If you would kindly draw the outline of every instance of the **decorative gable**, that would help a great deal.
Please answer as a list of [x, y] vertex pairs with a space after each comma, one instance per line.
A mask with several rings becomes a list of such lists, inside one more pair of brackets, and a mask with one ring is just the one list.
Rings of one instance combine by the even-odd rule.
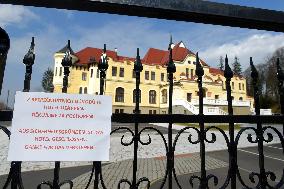
[[213, 80], [210, 76], [206, 75], [204, 77], [204, 82], [213, 82]]

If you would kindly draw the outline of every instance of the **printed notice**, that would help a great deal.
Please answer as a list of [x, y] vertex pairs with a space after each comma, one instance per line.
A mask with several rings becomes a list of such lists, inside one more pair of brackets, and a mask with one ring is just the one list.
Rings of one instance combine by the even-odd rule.
[[111, 128], [112, 100], [110, 96], [99, 96], [80, 94], [64, 94], [33, 92], [16, 92], [15, 101], [11, 132], [11, 137], [8, 156], [8, 161], [109, 161], [110, 136]]

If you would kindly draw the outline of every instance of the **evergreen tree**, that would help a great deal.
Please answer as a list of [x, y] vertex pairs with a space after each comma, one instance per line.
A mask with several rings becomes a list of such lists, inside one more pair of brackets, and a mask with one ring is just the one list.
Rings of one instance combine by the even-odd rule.
[[235, 55], [234, 61], [232, 65], [234, 74], [238, 75], [242, 75], [242, 70], [241, 65], [239, 61], [239, 58], [236, 56]]
[[53, 70], [49, 68], [44, 72], [43, 76], [41, 84], [42, 84], [42, 88], [43, 88], [45, 92], [53, 92]]
[[223, 56], [220, 56], [218, 68], [221, 70], [224, 70], [224, 60]]

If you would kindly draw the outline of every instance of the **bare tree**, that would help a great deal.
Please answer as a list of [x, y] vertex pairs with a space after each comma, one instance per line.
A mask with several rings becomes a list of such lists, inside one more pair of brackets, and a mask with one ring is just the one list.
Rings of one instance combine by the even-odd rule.
[[[266, 60], [264, 60], [264, 63], [256, 65], [259, 75], [259, 79], [258, 86], [260, 94], [260, 102], [261, 108], [266, 108], [270, 107], [271, 108], [275, 111], [279, 111], [279, 103], [278, 84], [276, 68], [276, 61], [279, 57], [281, 66], [284, 67], [284, 47], [281, 48], [277, 49], [271, 56], [266, 58]], [[246, 78], [247, 82], [247, 93], [249, 96], [253, 96], [253, 87], [251, 82], [250, 69], [251, 68], [247, 68], [244, 72], [244, 77]]]

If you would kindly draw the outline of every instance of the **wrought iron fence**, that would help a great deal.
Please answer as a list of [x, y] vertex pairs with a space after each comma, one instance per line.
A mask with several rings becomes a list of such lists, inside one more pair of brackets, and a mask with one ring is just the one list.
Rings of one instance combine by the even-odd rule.
[[[123, 123], [134, 123], [134, 130], [124, 127], [117, 128], [110, 133], [112, 134], [118, 131], [122, 131], [130, 133], [133, 138], [129, 141], [125, 141], [121, 137], [121, 145], [126, 146], [133, 146], [134, 157], [133, 155], [132, 178], [122, 178], [119, 182], [117, 188], [121, 188], [122, 183], [128, 184], [130, 189], [137, 189], [142, 182], [146, 182], [149, 189], [151, 180], [145, 177], [138, 178], [137, 169], [137, 153], [139, 145], [150, 145], [152, 141], [150, 134], [147, 141], [141, 141], [141, 135], [147, 131], [152, 131], [162, 138], [166, 152], [166, 170], [160, 186], [160, 188], [164, 188], [167, 181], [168, 188], [172, 189], [174, 180], [177, 184], [178, 188], [182, 188], [177, 177], [175, 166], [175, 152], [179, 138], [185, 131], [189, 130], [197, 134], [197, 139], [193, 139], [190, 133], [188, 139], [189, 144], [200, 144], [200, 163], [201, 171], [200, 176], [194, 175], [189, 178], [190, 185], [193, 186], [193, 181], [198, 180], [200, 189], [209, 188], [209, 181], [213, 180], [215, 186], [217, 186], [219, 179], [214, 175], [208, 174], [205, 165], [206, 152], [205, 149], [207, 143], [215, 143], [217, 138], [215, 133], [211, 132], [214, 129], [220, 132], [226, 142], [229, 159], [229, 166], [227, 176], [224, 183], [221, 183], [221, 188], [236, 188], [236, 182], [239, 181], [244, 188], [251, 188], [244, 181], [240, 173], [237, 157], [237, 151], [239, 140], [242, 135], [246, 135], [248, 142], [257, 144], [259, 156], [258, 163], [259, 172], [250, 172], [249, 179], [254, 184], [257, 177], [256, 188], [284, 188], [284, 168], [283, 174], [276, 185], [272, 186], [268, 180], [276, 181], [276, 175], [269, 170], [265, 169], [264, 151], [263, 147], [264, 143], [269, 143], [274, 140], [273, 131], [278, 137], [284, 150], [284, 141], [283, 137], [284, 131], [284, 73], [280, 66], [280, 60], [277, 58], [277, 76], [279, 84], [279, 91], [281, 111], [282, 115], [268, 116], [260, 116], [260, 110], [258, 80], [258, 73], [253, 63], [252, 57], [250, 60], [252, 83], [254, 88], [255, 115], [234, 115], [233, 111], [230, 80], [233, 76], [233, 72], [229, 66], [227, 56], [225, 59], [225, 66], [224, 75], [226, 79], [226, 87], [228, 106], [228, 115], [203, 115], [203, 97], [202, 82], [204, 71], [199, 59], [198, 52], [196, 56], [196, 73], [199, 92], [199, 115], [190, 115], [172, 114], [173, 80], [173, 75], [176, 70], [172, 57], [171, 42], [169, 45], [169, 59], [167, 67], [169, 86], [169, 103], [168, 114], [164, 115], [154, 115], [140, 114], [139, 108], [140, 74], [143, 69], [138, 48], [136, 59], [134, 65], [134, 70], [136, 74], [136, 93], [135, 110], [133, 114], [112, 114], [112, 121]], [[3, 188], [8, 188], [10, 183], [12, 189], [20, 188], [24, 188], [21, 176], [21, 162], [11, 162], [10, 172]], [[30, 83], [32, 71], [32, 66], [35, 60], [34, 47], [34, 40], [32, 40], [31, 46], [23, 61], [26, 66], [26, 72], [23, 92], [28, 92], [30, 89]], [[93, 162], [91, 173], [86, 188], [88, 188], [94, 180], [93, 188], [98, 188], [100, 186], [105, 189], [107, 188], [104, 182], [101, 162], [96, 162]], [[44, 181], [38, 185], [38, 189], [45, 185], [52, 189], [58, 189], [64, 184], [68, 184], [72, 189], [73, 183], [69, 180], [60, 182], [60, 162], [55, 162], [54, 177], [52, 181]], [[72, 64], [72, 58], [70, 54], [70, 41], [68, 41], [68, 47], [62, 62], [64, 69], [63, 87], [61, 92], [66, 93], [68, 84], [69, 68]], [[106, 72], [108, 68], [108, 60], [105, 46], [98, 67], [100, 71], [100, 95], [104, 95], [104, 85], [106, 77]], [[139, 131], [139, 123], [168, 123], [168, 132], [166, 136], [158, 129], [154, 127], [145, 127]], [[187, 127], [179, 131], [177, 135], [173, 138], [172, 123], [198, 123], [200, 128], [192, 127]], [[205, 128], [205, 123], [215, 123], [217, 119], [221, 123], [227, 123], [229, 128], [229, 135], [222, 129], [215, 126], [210, 126]], [[247, 127], [235, 132], [234, 123], [255, 123], [257, 127]], [[283, 128], [282, 132], [271, 126], [263, 126], [264, 123], [278, 123], [283, 124]], [[9, 113], [1, 114], [1, 120], [11, 120], [12, 112]], [[0, 126], [0, 129], [10, 137], [10, 132], [7, 128]], [[252, 138], [252, 135], [245, 132], [250, 130], [257, 136]]]

